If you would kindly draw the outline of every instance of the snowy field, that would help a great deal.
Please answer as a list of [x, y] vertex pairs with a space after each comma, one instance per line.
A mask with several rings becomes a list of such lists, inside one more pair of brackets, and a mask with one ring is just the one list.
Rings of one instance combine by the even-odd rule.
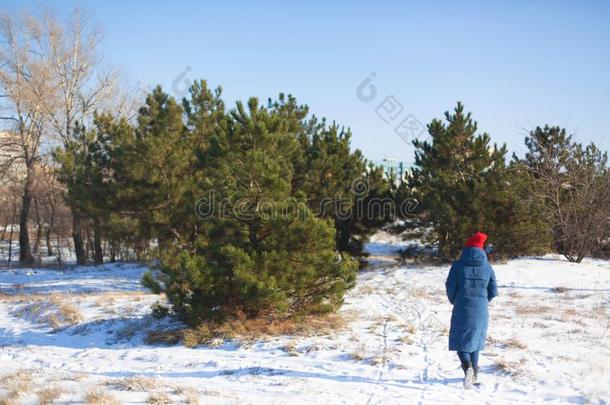
[[164, 403], [354, 404], [596, 403], [605, 405], [610, 397], [610, 262], [590, 259], [581, 264], [570, 264], [558, 256], [515, 260], [495, 265], [500, 295], [490, 306], [491, 318], [487, 349], [481, 354], [481, 385], [470, 392], [461, 389], [462, 372], [454, 352], [447, 351], [447, 338], [451, 307], [444, 294], [444, 281], [449, 267], [398, 266], [393, 256], [403, 243], [381, 235], [370, 244], [374, 266], [359, 275], [357, 287], [349, 293], [341, 312], [348, 326], [327, 336], [274, 337], [244, 344], [231, 340], [214, 347], [153, 346], [143, 343], [147, 331], [166, 326], [169, 320], [158, 321], [151, 316], [151, 305], [160, 299], [141, 287], [139, 281], [145, 267], [129, 264], [74, 268], [65, 270], [25, 269], [0, 270], [0, 399], [0, 404], [75, 403], [108, 404]]

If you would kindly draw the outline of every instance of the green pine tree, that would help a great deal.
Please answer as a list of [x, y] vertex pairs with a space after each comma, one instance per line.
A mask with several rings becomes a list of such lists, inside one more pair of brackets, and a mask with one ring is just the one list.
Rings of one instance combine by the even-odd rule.
[[381, 169], [369, 165], [360, 150], [351, 150], [351, 132], [334, 123], [330, 126], [318, 125], [315, 121], [307, 123], [307, 128], [311, 128], [312, 132], [307, 151], [306, 175], [300, 189], [308, 196], [310, 206], [319, 216], [333, 220], [336, 230], [336, 242], [338, 250], [362, 257], [364, 245], [371, 235], [390, 220], [392, 212], [387, 203], [391, 203], [390, 182], [383, 176]]
[[[211, 319], [223, 319], [243, 313], [249, 316], [261, 315], [284, 316], [335, 309], [340, 304], [345, 291], [353, 286], [357, 264], [347, 256], [340, 257], [335, 250], [333, 225], [313, 215], [302, 198], [291, 196], [295, 154], [299, 153], [299, 143], [294, 131], [299, 129], [291, 115], [279, 113], [276, 109], [262, 108], [254, 97], [246, 105], [238, 103], [235, 110], [218, 120], [212, 129], [196, 147], [196, 162], [190, 175], [194, 181], [182, 181], [186, 189], [193, 187], [208, 199], [207, 216], [194, 224], [182, 217], [174, 217], [174, 226], [185, 225], [183, 230], [190, 230], [191, 238], [181, 238], [182, 244], [162, 244], [160, 270], [155, 278], [151, 273], [145, 277], [146, 285], [166, 293], [175, 311], [191, 324]], [[191, 114], [189, 127], [199, 129], [198, 118]]]
[[440, 120], [433, 120], [428, 126], [430, 141], [415, 141], [415, 167], [409, 181], [414, 196], [420, 203], [419, 225], [431, 229], [430, 241], [438, 244], [438, 255], [445, 260], [457, 257], [467, 237], [478, 230], [488, 233], [499, 255], [503, 256], [525, 254], [538, 251], [543, 248], [548, 237], [542, 218], [529, 211], [534, 205], [521, 198], [528, 194], [523, 178], [514, 177], [519, 170], [518, 165], [510, 168], [506, 165], [506, 146], [491, 145], [488, 133], [477, 134], [477, 124], [469, 113], [465, 113], [463, 105], [459, 102], [453, 113], [445, 112], [446, 123]]

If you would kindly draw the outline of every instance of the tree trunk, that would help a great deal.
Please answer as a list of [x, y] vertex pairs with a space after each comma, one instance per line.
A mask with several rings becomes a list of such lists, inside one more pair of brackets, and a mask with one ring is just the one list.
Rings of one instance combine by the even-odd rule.
[[54, 228], [55, 216], [55, 208], [52, 202], [49, 200], [49, 204], [48, 215], [49, 215], [47, 227], [45, 230], [45, 234], [47, 250], [47, 257], [53, 256], [53, 250], [51, 242], [51, 236]]
[[86, 255], [83, 241], [82, 228], [82, 220], [80, 211], [77, 207], [72, 207], [72, 221], [73, 219], [72, 234], [75, 254], [78, 265], [82, 265], [86, 264]]
[[100, 223], [99, 218], [95, 218], [94, 221], [93, 237], [94, 251], [94, 260], [95, 264], [102, 264], [103, 262], [102, 238], [101, 231], [101, 227]]
[[8, 222], [6, 217], [4, 217], [5, 221], [3, 223], [2, 232], [1, 230], [0, 237], [0, 241], [2, 241], [6, 240], [6, 235], [8, 226]]
[[336, 241], [337, 249], [341, 252], [348, 252], [349, 250], [350, 233], [344, 228], [342, 223], [335, 221], [336, 231], [335, 237]]
[[30, 264], [34, 262], [34, 259], [31, 252], [29, 236], [28, 230], [30, 209], [32, 200], [32, 196], [31, 194], [33, 183], [33, 167], [29, 164], [28, 164], [23, 192], [19, 225], [20, 223], [19, 238], [19, 258], [20, 264]]
[[115, 263], [116, 261], [116, 254], [117, 250], [115, 245], [114, 244], [110, 244], [110, 261], [111, 263]]
[[16, 204], [13, 208], [13, 210], [10, 223], [11, 228], [9, 234], [8, 258], [7, 262], [9, 267], [10, 267], [12, 259], [12, 246], [14, 229], [14, 225], [16, 214], [17, 206], [16, 208]]
[[93, 242], [92, 241], [90, 233], [90, 226], [86, 226], [83, 234], [85, 243], [85, 254], [86, 258], [90, 258], [92, 255], [91, 256]]
[[36, 255], [39, 253], [40, 243], [42, 236], [42, 224], [38, 201], [35, 197], [33, 200], [35, 213], [36, 223], [36, 238], [32, 249], [32, 253]]
[[47, 255], [48, 257], [53, 256], [53, 250], [51, 241], [51, 237], [52, 227], [50, 226], [48, 226], [45, 232], [46, 247], [47, 251]]

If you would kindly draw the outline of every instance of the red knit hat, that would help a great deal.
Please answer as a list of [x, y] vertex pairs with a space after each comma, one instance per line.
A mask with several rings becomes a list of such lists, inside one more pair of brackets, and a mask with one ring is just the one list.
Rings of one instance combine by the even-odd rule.
[[475, 234], [470, 237], [467, 241], [465, 246], [468, 247], [474, 247], [483, 248], [484, 244], [488, 237], [487, 235], [481, 232], [476, 232]]

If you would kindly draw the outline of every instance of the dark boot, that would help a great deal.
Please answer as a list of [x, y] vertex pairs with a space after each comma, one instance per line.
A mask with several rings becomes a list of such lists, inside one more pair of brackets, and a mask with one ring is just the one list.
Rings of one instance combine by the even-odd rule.
[[478, 372], [479, 370], [478, 365], [477, 367], [473, 367], [473, 384], [476, 384], [477, 382]]

